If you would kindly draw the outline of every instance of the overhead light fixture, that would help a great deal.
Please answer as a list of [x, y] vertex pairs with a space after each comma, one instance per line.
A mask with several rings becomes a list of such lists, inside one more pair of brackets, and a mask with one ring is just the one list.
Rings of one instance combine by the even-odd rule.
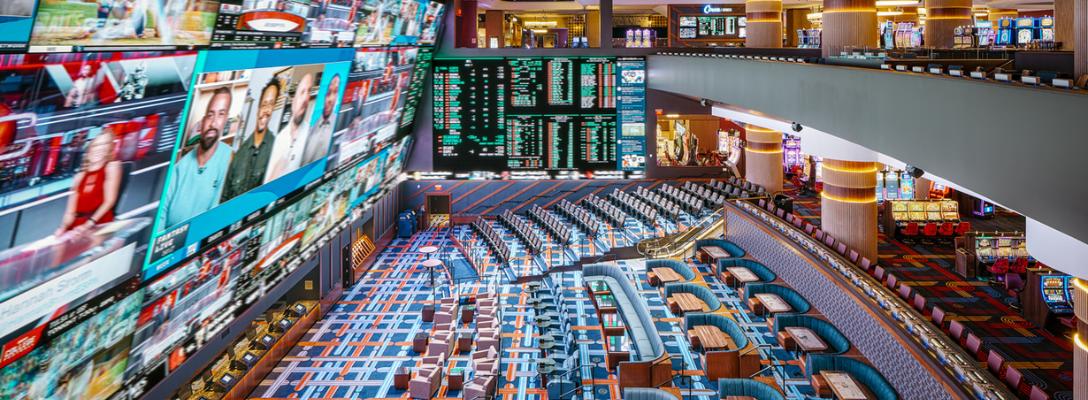
[[876, 16], [894, 16], [901, 15], [904, 13], [901, 11], [878, 11]]
[[915, 6], [919, 4], [919, 1], [905, 0], [882, 0], [880, 1], [876, 1], [876, 6], [879, 7], [902, 6]]
[[918, 14], [927, 14], [927, 12], [926, 8], [922, 7], [919, 7], [917, 11]]
[[807, 19], [811, 20], [820, 19], [822, 18], [822, 13], [810, 13], [808, 14], [807, 15]]
[[979, 17], [989, 16], [988, 15], [988, 13], [984, 12], [978, 12], [974, 14], [974, 16]]

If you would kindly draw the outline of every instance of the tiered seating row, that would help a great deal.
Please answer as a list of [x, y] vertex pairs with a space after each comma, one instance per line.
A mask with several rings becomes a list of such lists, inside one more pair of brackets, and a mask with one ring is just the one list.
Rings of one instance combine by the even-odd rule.
[[596, 238], [599, 236], [601, 223], [593, 219], [590, 213], [583, 208], [575, 205], [564, 199], [555, 205], [555, 212], [568, 218], [585, 233], [592, 238]]
[[719, 207], [723, 205], [727, 198], [727, 197], [714, 191], [706, 186], [688, 181], [685, 181], [680, 187], [681, 190], [690, 194], [701, 200], [706, 204], [712, 204]]
[[507, 209], [499, 217], [500, 223], [505, 227], [512, 230], [517, 238], [525, 245], [531, 254], [539, 254], [544, 250], [545, 244], [544, 240], [532, 230], [528, 223], [517, 217], [514, 213]]
[[686, 212], [692, 215], [698, 216], [701, 212], [704, 206], [703, 200], [699, 199], [692, 195], [681, 190], [674, 186], [664, 185], [656, 191], [666, 198], [670, 199], [680, 204]]
[[729, 198], [754, 197], [766, 193], [766, 189], [751, 182], [744, 181], [734, 176], [729, 179], [728, 182], [718, 181], [712, 179], [706, 186], [722, 195], [726, 196]]
[[565, 246], [570, 243], [572, 231], [558, 219], [539, 206], [534, 204], [527, 213], [529, 219], [540, 224], [556, 239], [558, 243]]
[[643, 187], [637, 187], [634, 193], [634, 195], [652, 207], [667, 218], [675, 220], [679, 218], [681, 211], [681, 207], [672, 201], [655, 192], [651, 192]]
[[608, 199], [614, 204], [626, 212], [632, 214], [640, 220], [649, 225], [655, 225], [658, 212], [654, 209], [628, 193], [615, 189], [612, 193], [608, 195]]
[[511, 253], [509, 248], [503, 240], [501, 236], [492, 226], [482, 219], [478, 219], [470, 225], [475, 232], [484, 238], [485, 241], [490, 247], [500, 262], [504, 264], [508, 262]]
[[627, 218], [627, 214], [615, 206], [596, 196], [591, 194], [582, 200], [582, 205], [600, 217], [608, 222], [614, 227], [618, 229], [622, 229]]

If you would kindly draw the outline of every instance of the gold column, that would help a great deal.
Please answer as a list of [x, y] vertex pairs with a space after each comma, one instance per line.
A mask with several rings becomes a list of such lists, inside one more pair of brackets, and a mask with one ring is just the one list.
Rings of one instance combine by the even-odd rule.
[[872, 162], [858, 162], [824, 159], [822, 172], [823, 188], [821, 199], [821, 229], [864, 257], [874, 261], [878, 260], [877, 254], [878, 214], [875, 190], [877, 173], [880, 164]]
[[925, 29], [925, 40], [924, 44], [926, 47], [951, 48], [954, 44], [954, 29], [961, 26], [974, 25], [972, 10], [972, 0], [926, 0], [927, 15]]
[[600, 40], [601, 24], [600, 11], [596, 10], [589, 10], [587, 14], [585, 32], [589, 47], [594, 48], [601, 47]]
[[745, 8], [747, 19], [747, 27], [745, 43], [745, 47], [770, 48], [782, 48], [782, 30], [783, 26], [782, 17], [782, 0], [747, 0]]
[[784, 176], [783, 165], [782, 133], [749, 124], [746, 124], [745, 168], [746, 179], [765, 188], [767, 192], [771, 193], [782, 190]]
[[824, 0], [821, 48], [822, 46], [824, 56], [836, 56], [849, 47], [876, 47], [878, 43], [878, 24], [875, 0]]
[[1088, 280], [1081, 278], [1074, 281], [1075, 286], [1073, 304], [1075, 314], [1078, 320], [1077, 333], [1074, 339], [1073, 357], [1074, 363], [1074, 376], [1080, 378], [1074, 379], [1073, 390], [1074, 388], [1073, 400], [1088, 400], [1088, 379], [1083, 379], [1088, 376]]

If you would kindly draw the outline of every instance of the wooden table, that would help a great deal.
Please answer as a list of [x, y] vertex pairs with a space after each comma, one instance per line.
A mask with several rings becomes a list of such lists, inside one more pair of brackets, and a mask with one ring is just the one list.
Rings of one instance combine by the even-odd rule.
[[876, 398], [866, 386], [858, 381], [848, 373], [841, 371], [828, 371], [826, 370], [819, 373], [824, 378], [834, 394], [840, 400], [875, 400]]
[[718, 259], [726, 258], [730, 258], [732, 256], [723, 249], [717, 246], [705, 246], [700, 249], [705, 251], [708, 257], [709, 264], [716, 264]]
[[828, 347], [827, 343], [822, 338], [809, 328], [801, 327], [787, 327], [783, 329], [792, 336], [795, 346], [806, 352], [818, 352], [827, 351]]
[[407, 367], [399, 367], [396, 371], [394, 375], [394, 388], [398, 390], [409, 390], [409, 383], [411, 375], [411, 370]]
[[744, 267], [729, 267], [725, 269], [734, 279], [742, 284], [752, 282], [756, 282], [760, 281], [760, 278], [748, 269]]
[[761, 301], [764, 309], [767, 313], [779, 313], [791, 311], [792, 307], [778, 295], [770, 293], [758, 293], [753, 296]]
[[698, 325], [693, 328], [702, 348], [708, 351], [717, 350], [726, 350], [735, 346], [727, 336], [716, 326], [704, 325]]
[[667, 283], [678, 282], [682, 280], [683, 278], [671, 268], [667, 267], [657, 267], [652, 269], [652, 270], [656, 275], [658, 279], [662, 284]]
[[672, 297], [677, 303], [681, 311], [685, 313], [692, 312], [697, 312], [701, 311], [706, 312], [710, 311], [708, 305], [692, 293], [675, 293]]
[[415, 335], [413, 341], [413, 350], [417, 353], [422, 354], [426, 352], [426, 349], [429, 342], [429, 336], [425, 333], [420, 332]]
[[453, 368], [447, 376], [448, 380], [448, 391], [458, 391], [463, 390], [464, 376], [464, 368]]

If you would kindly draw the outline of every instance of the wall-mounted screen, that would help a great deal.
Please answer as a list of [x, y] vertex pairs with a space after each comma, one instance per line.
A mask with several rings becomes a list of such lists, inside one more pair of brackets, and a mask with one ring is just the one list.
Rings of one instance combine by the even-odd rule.
[[409, 134], [414, 130], [419, 101], [422, 96], [427, 77], [431, 72], [431, 67], [433, 59], [433, 48], [427, 47], [421, 47], [416, 57], [416, 63], [409, 82], [406, 96], [399, 130], [398, 137], [404, 136]]
[[[640, 58], [620, 59], [603, 57], [595, 58], [554, 57], [546, 58], [439, 59], [435, 61], [434, 84], [434, 133], [435, 143], [434, 170], [455, 172], [536, 170], [593, 172], [622, 170], [622, 155], [619, 146], [621, 115], [625, 116], [632, 134], [641, 133], [632, 126], [645, 122], [643, 104], [645, 81], [644, 60]], [[625, 104], [624, 113], [619, 112], [621, 103]], [[634, 98], [636, 103], [626, 103]]]
[[414, 66], [420, 49], [412, 47], [398, 48], [359, 48], [355, 55], [348, 81], [329, 158], [328, 169], [347, 163], [366, 158], [387, 147], [396, 139]]
[[268, 205], [299, 190], [325, 173], [325, 160], [331, 146], [338, 110], [354, 49], [205, 52], [197, 67], [182, 130], [175, 140], [174, 156], [163, 194], [145, 278], [149, 278], [204, 248], [208, 243], [235, 230], [244, 219], [251, 219]]
[[18, 53], [25, 52], [28, 48], [28, 43], [34, 20], [34, 14], [38, 0], [5, 0], [0, 3], [0, 32], [4, 33], [0, 38], [0, 53]]
[[30, 43], [32, 52], [78, 52], [164, 50], [190, 50], [208, 45], [212, 37], [213, 24], [220, 6], [220, 0], [120, 0], [70, 1], [42, 0], [38, 8]]

